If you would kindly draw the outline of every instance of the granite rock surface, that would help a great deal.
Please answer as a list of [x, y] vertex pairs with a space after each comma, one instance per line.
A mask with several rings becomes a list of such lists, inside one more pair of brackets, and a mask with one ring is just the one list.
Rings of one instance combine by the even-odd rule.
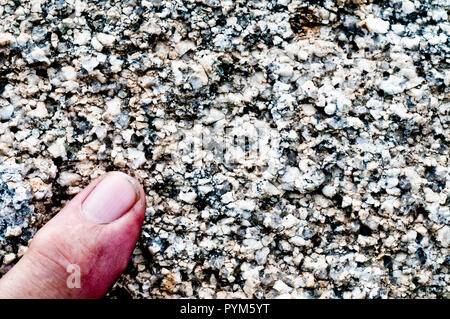
[[247, 1], [187, 0], [86, 1], [82, 0], [0, 0], [0, 277], [23, 255], [34, 233], [91, 180], [106, 171], [122, 170], [139, 178], [148, 196], [145, 224], [128, 269], [107, 295], [112, 298], [448, 298], [450, 285], [449, 136], [450, 29], [448, 0], [336, 1], [258, 0]]

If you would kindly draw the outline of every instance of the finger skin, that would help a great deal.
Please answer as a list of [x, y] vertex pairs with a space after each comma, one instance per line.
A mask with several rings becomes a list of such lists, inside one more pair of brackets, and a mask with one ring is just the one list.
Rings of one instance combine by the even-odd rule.
[[[70, 201], [58, 214], [36, 233], [26, 253], [16, 265], [5, 275], [0, 280], [0, 298], [101, 298], [127, 266], [140, 232], [145, 213], [145, 194], [143, 188], [137, 180], [133, 179], [139, 188], [140, 198], [129, 211], [111, 223], [105, 224], [97, 224], [85, 216], [82, 211], [82, 203], [97, 185], [105, 178], [106, 174], [94, 181]], [[80, 278], [81, 288], [68, 288], [67, 280], [71, 274], [67, 271], [69, 265], [77, 265], [80, 270]]]

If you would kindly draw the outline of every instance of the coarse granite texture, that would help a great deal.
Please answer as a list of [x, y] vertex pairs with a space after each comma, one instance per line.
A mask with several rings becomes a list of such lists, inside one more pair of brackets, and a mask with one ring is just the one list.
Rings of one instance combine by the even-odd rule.
[[108, 294], [108, 298], [449, 298], [450, 273], [449, 180], [449, 15], [450, 3], [446, 0], [232, 1], [203, 0], [165, 1], [0, 0], [0, 277], [24, 254], [30, 238], [66, 201], [104, 171], [121, 170], [136, 176], [145, 186], [148, 207], [142, 232], [129, 267]]

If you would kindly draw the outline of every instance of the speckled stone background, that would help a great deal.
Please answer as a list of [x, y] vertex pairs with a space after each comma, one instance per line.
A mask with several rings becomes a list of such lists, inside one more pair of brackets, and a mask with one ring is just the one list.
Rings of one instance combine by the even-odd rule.
[[[448, 298], [450, 281], [449, 174], [449, 0], [230, 1], [203, 0], [171, 1], [0, 0], [0, 277], [24, 254], [33, 233], [54, 215], [60, 207], [92, 179], [109, 170], [123, 170], [137, 177], [145, 186], [148, 206], [144, 228], [128, 268], [107, 296], [111, 298], [275, 298]], [[224, 156], [216, 156], [218, 148]]]

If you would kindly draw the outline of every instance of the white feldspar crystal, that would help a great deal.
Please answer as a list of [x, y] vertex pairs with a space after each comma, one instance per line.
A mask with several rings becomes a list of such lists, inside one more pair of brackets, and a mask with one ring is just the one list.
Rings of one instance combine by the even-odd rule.
[[111, 120], [118, 116], [121, 112], [121, 106], [122, 102], [120, 98], [114, 98], [106, 103], [106, 111], [105, 116], [110, 120]]
[[88, 57], [83, 57], [80, 61], [83, 68], [89, 73], [93, 72], [93, 71], [99, 64], [99, 62], [97, 58], [92, 56], [86, 56]]
[[222, 203], [227, 204], [234, 201], [234, 193], [232, 192], [229, 192], [225, 193], [225, 194], [221, 196], [221, 199]]
[[415, 11], [415, 7], [414, 2], [413, 2], [409, 0], [403, 0], [402, 3], [402, 10], [405, 14], [409, 14], [414, 12]]
[[91, 42], [92, 47], [97, 51], [101, 51], [103, 49], [103, 45], [101, 43], [97, 38], [98, 37], [92, 37]]
[[8, 226], [5, 235], [5, 237], [9, 238], [10, 237], [17, 237], [21, 235], [22, 233], [22, 228], [19, 226], [14, 227]]
[[90, 31], [86, 30], [78, 31], [78, 29], [75, 33], [74, 38], [74, 44], [80, 45], [85, 45], [89, 43], [91, 39], [91, 35]]
[[202, 87], [208, 84], [208, 77], [203, 68], [200, 64], [190, 64], [190, 68], [193, 70], [193, 74], [189, 77], [189, 82], [194, 90]]
[[11, 34], [6, 32], [2, 33], [0, 33], [0, 46], [3, 46], [8, 45], [13, 42], [15, 41], [15, 37]]
[[232, 45], [232, 43], [228, 36], [223, 34], [219, 34], [214, 38], [213, 42], [215, 46], [216, 47], [220, 50], [224, 50], [225, 51], [231, 49]]
[[274, 195], [278, 195], [281, 193], [280, 190], [276, 186], [271, 183], [267, 181], [264, 181], [262, 184], [261, 188], [264, 194]]
[[285, 63], [279, 65], [279, 69], [275, 71], [277, 72], [276, 73], [283, 77], [287, 77], [288, 78], [292, 77], [294, 71], [293, 67], [289, 64]]
[[206, 117], [205, 122], [209, 124], [214, 123], [220, 120], [225, 118], [225, 115], [220, 111], [214, 108], [212, 108], [209, 112], [208, 116]]
[[384, 34], [388, 32], [389, 30], [390, 25], [388, 21], [383, 20], [379, 18], [376, 18], [372, 16], [367, 17], [364, 21], [369, 31], [377, 33]]
[[282, 180], [286, 185], [287, 187], [292, 188], [297, 180], [300, 179], [300, 172], [298, 168], [296, 167], [292, 167], [292, 166], [286, 168], [285, 173], [282, 178]]
[[197, 197], [197, 194], [194, 192], [180, 192], [179, 196], [178, 196], [180, 200], [181, 200], [189, 204], [190, 204], [194, 203]]
[[58, 179], [58, 183], [62, 186], [69, 186], [73, 185], [81, 180], [81, 176], [78, 174], [70, 172], [62, 172], [59, 177]]
[[450, 245], [450, 227], [446, 225], [439, 229], [437, 233], [437, 239], [441, 244], [444, 247], [449, 247]]
[[75, 80], [77, 76], [77, 74], [74, 67], [70, 66], [66, 66], [61, 68], [62, 74], [65, 79], [66, 80], [68, 81]]
[[121, 71], [122, 69], [123, 61], [116, 56], [111, 56], [110, 58], [111, 70], [112, 72], [117, 73]]
[[194, 42], [190, 41], [181, 41], [175, 45], [175, 49], [180, 56], [184, 55], [184, 54], [190, 50], [194, 49], [196, 47]]
[[145, 154], [145, 152], [137, 149], [135, 148], [129, 148], [127, 151], [127, 156], [132, 162], [132, 167], [135, 168], [141, 167], [147, 160]]
[[335, 195], [337, 191], [335, 187], [331, 185], [327, 185], [322, 188], [322, 192], [326, 197], [331, 198]]
[[406, 78], [395, 75], [391, 75], [387, 80], [383, 80], [380, 84], [379, 87], [385, 92], [392, 95], [400, 93], [404, 91], [406, 87], [405, 88]]
[[290, 228], [298, 224], [299, 220], [294, 216], [292, 215], [288, 215], [284, 217], [281, 224], [282, 224], [282, 226], [286, 228]]
[[336, 105], [331, 103], [330, 103], [325, 106], [324, 110], [326, 114], [331, 115], [335, 113], [336, 109]]
[[33, 61], [39, 62], [43, 62], [47, 64], [48, 65], [50, 65], [50, 61], [47, 56], [47, 53], [41, 48], [37, 46], [35, 46], [30, 53], [29, 56]]
[[265, 247], [255, 252], [255, 258], [259, 265], [260, 264], [265, 264], [267, 260], [267, 258], [270, 252], [270, 249], [267, 247]]
[[[0, 131], [0, 275], [22, 256], [35, 228], [43, 227], [42, 208], [59, 205], [60, 197], [73, 196], [97, 176], [112, 169], [133, 173], [145, 187], [147, 205], [145, 223], [131, 261], [136, 276], [125, 276], [111, 291], [111, 298], [121, 297], [124, 290], [134, 298], [363, 298], [448, 298], [449, 207], [448, 130], [450, 71], [446, 68], [450, 28], [445, 0], [357, 1], [324, 1], [260, 0], [244, 5], [232, 0], [170, 1], [109, 1], [63, 0], [56, 1], [30, 0], [20, 7], [4, 0], [0, 4], [1, 27]], [[344, 9], [355, 4], [355, 10]]]
[[245, 199], [247, 200], [240, 200], [236, 201], [234, 206], [238, 209], [243, 210], [252, 211], [254, 210], [256, 206], [255, 201], [250, 199]]
[[6, 254], [3, 259], [3, 263], [6, 265], [8, 265], [13, 262], [16, 258], [16, 255], [13, 253], [8, 253], [10, 254]]
[[0, 120], [6, 121], [10, 119], [12, 116], [14, 112], [14, 106], [8, 103], [9, 104], [3, 105], [5, 104], [0, 105]]
[[48, 149], [48, 150], [51, 156], [54, 158], [60, 157], [65, 158], [67, 155], [66, 147], [64, 138], [58, 138], [53, 144], [52, 143]]
[[97, 40], [104, 46], [109, 47], [113, 46], [114, 43], [116, 39], [115, 36], [109, 34], [103, 33], [98, 33], [96, 36]]
[[318, 89], [317, 88], [314, 83], [310, 80], [308, 80], [303, 83], [301, 87], [303, 91], [304, 91], [307, 96], [314, 96], [317, 92]]
[[305, 239], [300, 236], [294, 236], [289, 239], [289, 243], [290, 241], [293, 245], [301, 247], [301, 246], [305, 246], [309, 243]]

